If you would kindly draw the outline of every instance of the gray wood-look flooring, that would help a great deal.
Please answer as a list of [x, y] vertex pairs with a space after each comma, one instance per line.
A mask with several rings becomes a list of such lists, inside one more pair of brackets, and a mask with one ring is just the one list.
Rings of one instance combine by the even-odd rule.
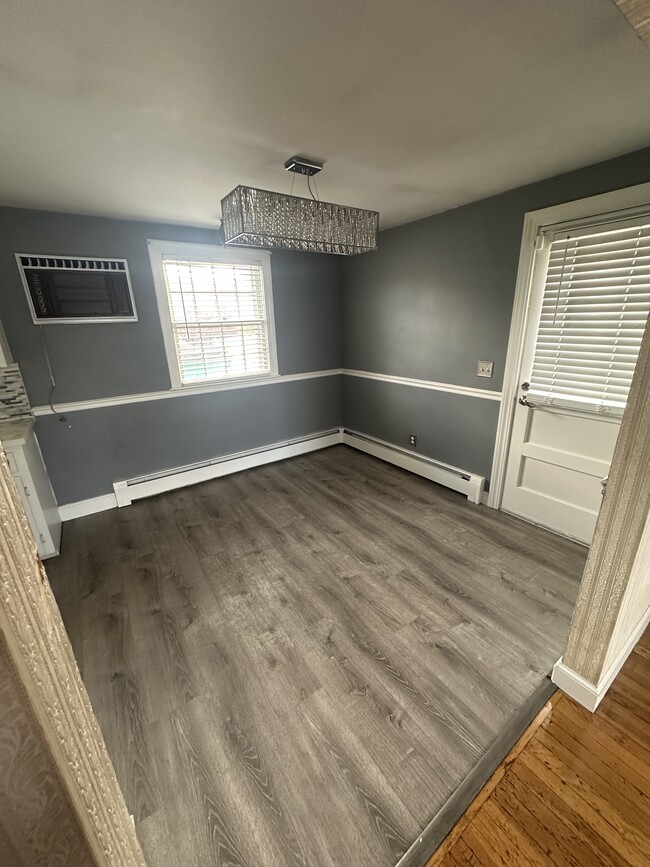
[[65, 525], [63, 554], [46, 566], [89, 692], [150, 867], [284, 867], [298, 864], [313, 867], [392, 867], [548, 673], [562, 651], [586, 553], [583, 548], [346, 447], [341, 446], [139, 502], [128, 508], [82, 518]]

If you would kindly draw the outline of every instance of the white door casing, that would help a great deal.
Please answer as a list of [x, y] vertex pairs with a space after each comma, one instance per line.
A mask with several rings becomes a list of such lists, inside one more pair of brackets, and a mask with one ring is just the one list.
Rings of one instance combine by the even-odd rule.
[[[567, 509], [571, 509], [577, 531], [569, 534], [588, 542], [600, 503], [600, 482], [610, 461], [619, 425], [615, 417], [601, 416], [591, 417], [596, 424], [588, 435], [581, 421], [585, 414], [569, 409], [530, 409], [518, 405], [518, 398], [526, 394], [520, 387], [525, 380], [521, 370], [529, 371], [531, 363], [531, 334], [536, 334], [541, 305], [547, 250], [537, 248], [536, 239], [544, 226], [647, 206], [650, 201], [650, 184], [644, 184], [529, 213], [525, 215], [501, 406], [498, 424], [488, 504], [494, 508], [505, 508], [566, 533], [559, 525], [564, 519]], [[510, 469], [510, 478], [525, 483], [517, 487], [540, 491], [544, 507], [542, 517], [526, 514], [520, 499], [527, 496], [524, 490], [509, 497], [504, 495], [507, 469]], [[574, 476], [576, 503], [565, 505], [566, 498], [557, 478], [560, 472]], [[516, 440], [521, 443], [518, 474], [513, 471], [514, 458], [509, 461], [511, 443]], [[551, 504], [556, 519], [548, 521]], [[537, 307], [533, 298], [537, 289]]]
[[587, 544], [591, 541], [601, 501], [601, 481], [607, 476], [619, 428], [620, 418], [537, 404], [534, 398], [528, 399], [526, 391], [532, 368], [548, 263], [549, 243], [536, 248], [529, 296], [528, 313], [519, 372], [519, 390], [514, 413], [501, 506], [504, 510]]

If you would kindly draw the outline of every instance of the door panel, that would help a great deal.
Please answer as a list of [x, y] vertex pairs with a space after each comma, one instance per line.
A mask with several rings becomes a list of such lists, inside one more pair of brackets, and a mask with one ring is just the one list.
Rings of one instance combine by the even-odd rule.
[[[593, 511], [593, 503], [598, 501], [593, 498], [600, 493], [600, 482], [598, 478], [567, 467], [532, 459], [525, 457], [522, 463], [522, 468], [520, 485], [526, 491], [539, 493], [550, 500], [570, 504], [587, 511]], [[570, 489], [570, 500], [567, 500], [567, 488]]]
[[609, 463], [619, 426], [618, 422], [606, 418], [582, 415], [568, 411], [554, 410], [543, 408], [526, 413], [524, 408], [524, 416], [527, 416], [529, 426], [527, 440], [531, 442], [544, 443], [548, 448], [580, 454], [584, 453], [585, 443], [589, 439], [589, 452], [596, 458]]
[[522, 385], [515, 411], [506, 469], [502, 508], [521, 517], [587, 544], [591, 541], [602, 497], [601, 479], [607, 476], [621, 420], [617, 415], [588, 412], [569, 406], [550, 405], [533, 393], [528, 395], [528, 384], [534, 361], [550, 256], [550, 243], [544, 243], [536, 252], [533, 270], [520, 378]]
[[601, 501], [601, 480], [607, 475], [619, 427], [616, 420], [594, 416], [587, 417], [576, 412], [556, 409], [528, 407], [517, 405], [512, 441], [508, 460], [502, 508], [543, 526], [586, 543], [590, 543]]

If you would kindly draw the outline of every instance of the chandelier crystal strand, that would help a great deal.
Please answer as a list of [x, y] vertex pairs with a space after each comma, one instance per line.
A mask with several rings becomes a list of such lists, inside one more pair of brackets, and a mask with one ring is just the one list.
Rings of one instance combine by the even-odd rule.
[[378, 212], [354, 208], [250, 187], [238, 186], [222, 200], [222, 212], [226, 243], [231, 245], [288, 249], [346, 255], [353, 255], [377, 249]]

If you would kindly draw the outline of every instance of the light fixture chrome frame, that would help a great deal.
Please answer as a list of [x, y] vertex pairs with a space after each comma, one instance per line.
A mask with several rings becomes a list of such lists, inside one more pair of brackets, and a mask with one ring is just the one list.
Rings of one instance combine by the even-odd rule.
[[344, 255], [353, 255], [377, 249], [377, 237], [379, 216], [377, 212], [240, 185], [221, 200], [225, 244], [237, 246], [288, 249]]

